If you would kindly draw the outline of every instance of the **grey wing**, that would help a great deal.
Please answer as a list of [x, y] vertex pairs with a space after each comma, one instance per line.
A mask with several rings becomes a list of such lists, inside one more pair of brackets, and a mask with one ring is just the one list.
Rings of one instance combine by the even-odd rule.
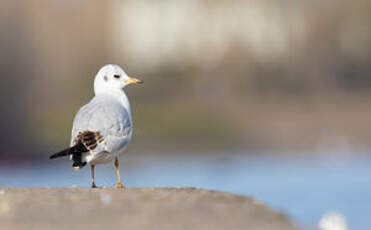
[[117, 152], [124, 148], [131, 138], [132, 132], [132, 123], [130, 113], [120, 104], [114, 101], [105, 99], [101, 99], [94, 99], [88, 104], [82, 107], [76, 115], [74, 121], [72, 132], [71, 145], [73, 145], [75, 140], [79, 133], [88, 131], [95, 132], [99, 132], [103, 138], [103, 142], [98, 146], [97, 151]]

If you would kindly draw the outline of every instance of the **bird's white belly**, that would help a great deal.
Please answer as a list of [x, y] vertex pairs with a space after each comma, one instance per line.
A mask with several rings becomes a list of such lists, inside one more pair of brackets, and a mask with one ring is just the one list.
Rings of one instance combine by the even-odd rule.
[[90, 153], [85, 156], [85, 160], [87, 163], [94, 164], [103, 164], [108, 163], [112, 161], [113, 161], [114, 157], [115, 157], [114, 154], [109, 152], [104, 151], [97, 154], [92, 154]]

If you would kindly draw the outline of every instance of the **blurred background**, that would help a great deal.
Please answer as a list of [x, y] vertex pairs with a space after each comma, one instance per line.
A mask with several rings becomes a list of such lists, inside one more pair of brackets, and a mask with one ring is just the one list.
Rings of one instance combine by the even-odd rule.
[[[193, 186], [227, 191], [255, 197], [275, 209], [284, 212], [305, 229], [315, 229], [317, 222], [325, 212], [335, 210], [344, 215], [351, 229], [365, 229], [371, 225], [371, 173], [370, 165], [371, 129], [371, 2], [366, 0], [289, 1], [285, 0], [178, 0], [152, 1], [116, 0], [108, 1], [36, 0], [32, 1], [0, 0], [0, 93], [0, 105], [3, 110], [0, 115], [0, 187], [49, 186], [89, 186], [89, 170], [85, 169], [77, 173], [72, 171], [68, 161], [48, 161], [47, 156], [69, 145], [71, 127], [74, 115], [80, 107], [91, 99], [94, 76], [103, 64], [113, 63], [122, 66], [128, 74], [143, 79], [146, 84], [125, 89], [131, 100], [134, 123], [134, 137], [126, 155], [121, 158], [128, 186]], [[97, 175], [102, 185], [113, 186], [115, 179], [112, 166], [102, 166], [101, 175]]]

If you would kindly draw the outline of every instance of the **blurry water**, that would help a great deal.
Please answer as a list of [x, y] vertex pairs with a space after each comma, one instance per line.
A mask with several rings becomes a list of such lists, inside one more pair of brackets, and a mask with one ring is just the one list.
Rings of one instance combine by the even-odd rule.
[[[270, 207], [283, 212], [299, 225], [309, 229], [315, 229], [316, 224], [324, 213], [334, 210], [345, 216], [350, 229], [367, 230], [371, 225], [371, 157], [364, 156], [337, 158], [299, 158], [295, 159], [282, 157], [257, 157], [240, 154], [220, 155], [216, 156], [211, 154], [199, 155], [195, 154], [184, 158], [184, 154], [168, 155], [164, 156], [159, 154], [143, 155], [130, 154], [121, 158], [121, 174], [125, 184], [129, 187], [194, 187], [224, 191], [251, 196], [263, 202]], [[75, 186], [88, 187], [90, 182], [90, 168], [86, 167], [77, 173], [71, 169], [71, 162], [62, 159], [55, 161], [45, 161], [18, 167], [10, 166], [0, 168], [0, 187], [68, 187]], [[96, 182], [98, 186], [114, 186], [116, 182], [114, 166], [113, 164], [96, 166]]]

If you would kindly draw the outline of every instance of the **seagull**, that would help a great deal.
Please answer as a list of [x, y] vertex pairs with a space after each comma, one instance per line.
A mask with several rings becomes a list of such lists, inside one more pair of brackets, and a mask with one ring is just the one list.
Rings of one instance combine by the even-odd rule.
[[70, 147], [50, 156], [51, 159], [67, 156], [73, 161], [72, 169], [77, 170], [82, 168], [87, 164], [91, 165], [92, 188], [96, 188], [94, 177], [94, 173], [95, 165], [107, 163], [114, 161], [118, 180], [116, 188], [125, 188], [121, 182], [119, 170], [119, 163], [118, 158], [124, 151], [132, 137], [132, 128], [133, 126], [129, 100], [124, 91], [124, 87], [130, 84], [140, 84], [144, 82], [136, 78], [132, 78], [127, 75], [122, 68], [116, 65], [110, 64], [102, 67], [95, 76], [94, 85], [94, 91], [95, 95], [89, 103], [80, 108], [74, 119]]

